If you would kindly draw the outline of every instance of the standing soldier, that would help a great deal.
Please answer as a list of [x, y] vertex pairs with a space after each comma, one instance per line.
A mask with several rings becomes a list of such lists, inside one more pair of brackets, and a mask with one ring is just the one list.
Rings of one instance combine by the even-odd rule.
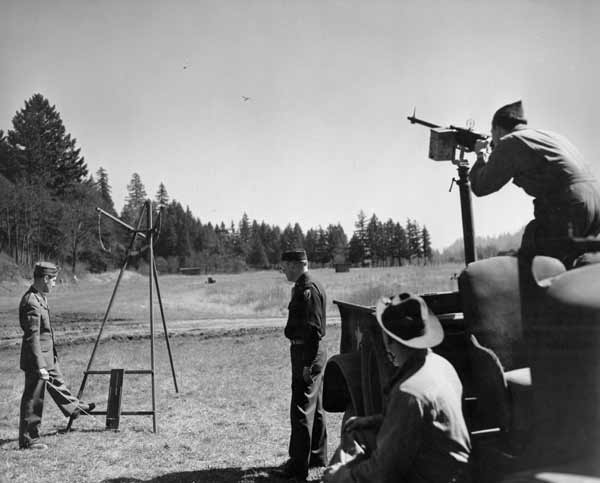
[[25, 386], [20, 406], [19, 447], [25, 449], [47, 449], [46, 445], [40, 442], [40, 431], [46, 385], [51, 396], [65, 416], [79, 416], [81, 412], [89, 412], [95, 407], [95, 403], [83, 404], [67, 388], [58, 364], [58, 358], [54, 342], [53, 332], [50, 323], [48, 306], [46, 296], [55, 285], [58, 269], [54, 264], [46, 262], [38, 262], [34, 269], [34, 283], [24, 295], [20, 303], [19, 310], [20, 325], [24, 333], [21, 348], [20, 367], [25, 373]]
[[555, 133], [528, 127], [521, 101], [500, 108], [493, 116], [491, 130], [494, 149], [488, 154], [489, 140], [478, 140], [474, 150], [477, 154], [477, 160], [470, 172], [469, 176], [473, 193], [478, 196], [485, 196], [498, 190], [511, 180], [534, 198], [534, 219], [526, 226], [520, 250], [526, 255], [546, 255], [561, 259], [568, 268], [577, 254], [569, 251], [564, 242], [571, 227], [573, 236], [583, 237], [594, 236], [600, 234], [600, 187], [594, 175], [576, 148], [565, 138]]
[[326, 347], [320, 342], [326, 331], [326, 295], [322, 285], [309, 274], [306, 252], [300, 249], [283, 252], [282, 258], [282, 269], [289, 281], [295, 283], [288, 308], [289, 313], [284, 335], [291, 341], [292, 393], [290, 409], [291, 429], [289, 448], [289, 459], [278, 471], [279, 476], [289, 478], [306, 479], [310, 467], [326, 466], [327, 462], [327, 441], [325, 419], [322, 402], [322, 387], [323, 371], [327, 358]]

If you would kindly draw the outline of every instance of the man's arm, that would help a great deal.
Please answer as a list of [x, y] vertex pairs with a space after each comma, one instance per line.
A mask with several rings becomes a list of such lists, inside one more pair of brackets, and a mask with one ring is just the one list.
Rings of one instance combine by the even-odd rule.
[[377, 437], [377, 446], [369, 458], [361, 461], [355, 465], [351, 465], [350, 472], [352, 477], [351, 481], [358, 483], [367, 483], [377, 481], [385, 481], [392, 480], [400, 482], [409, 471], [421, 446], [423, 426], [423, 417], [422, 408], [418, 400], [412, 395], [398, 391], [391, 399]]
[[477, 161], [470, 170], [469, 177], [473, 193], [477, 196], [485, 196], [497, 191], [509, 182], [517, 173], [518, 161], [524, 146], [520, 140], [514, 137], [509, 136], [508, 138], [503, 138], [490, 154], [486, 162], [485, 149], [485, 143], [478, 141], [475, 146], [477, 154]]
[[305, 288], [302, 295], [304, 299], [305, 309], [306, 334], [305, 338], [304, 367], [310, 369], [312, 368], [313, 372], [320, 372], [321, 368], [313, 368], [312, 366], [317, 354], [320, 340], [319, 329], [320, 331], [320, 318], [323, 316], [322, 311], [324, 310], [319, 292], [313, 284]]
[[21, 325], [24, 332], [24, 344], [27, 344], [35, 360], [38, 371], [46, 370], [46, 362], [41, 350], [40, 337], [41, 307], [39, 303], [35, 298], [30, 296], [29, 300], [26, 302], [25, 313], [21, 321]]

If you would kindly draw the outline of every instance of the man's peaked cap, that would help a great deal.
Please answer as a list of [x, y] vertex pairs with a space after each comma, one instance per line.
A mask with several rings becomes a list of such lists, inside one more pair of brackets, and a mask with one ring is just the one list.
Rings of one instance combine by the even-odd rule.
[[57, 266], [49, 262], [41, 261], [35, 264], [34, 271], [34, 278], [40, 278], [47, 275], [52, 276], [56, 276], [59, 270]]

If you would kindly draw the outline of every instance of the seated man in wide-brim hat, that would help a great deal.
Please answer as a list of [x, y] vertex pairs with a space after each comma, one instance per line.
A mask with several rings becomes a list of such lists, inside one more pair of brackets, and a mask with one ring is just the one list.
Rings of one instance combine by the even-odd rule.
[[431, 347], [438, 345], [443, 339], [443, 330], [439, 321], [421, 297], [402, 294], [391, 299], [382, 297], [377, 304], [376, 317], [381, 327], [384, 347], [391, 362], [397, 369], [384, 390], [384, 414], [349, 418], [343, 426], [341, 443], [324, 475], [324, 482], [464, 482], [469, 481], [470, 438], [462, 412], [462, 385], [454, 368], [447, 360], [431, 351]]

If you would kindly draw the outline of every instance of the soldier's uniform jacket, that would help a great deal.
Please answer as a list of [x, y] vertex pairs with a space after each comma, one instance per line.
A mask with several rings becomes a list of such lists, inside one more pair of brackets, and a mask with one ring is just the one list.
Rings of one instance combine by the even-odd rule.
[[311, 366], [316, 356], [320, 339], [324, 337], [326, 332], [326, 297], [324, 289], [318, 281], [305, 272], [296, 282], [292, 290], [291, 300], [288, 307], [288, 318], [284, 333], [287, 338], [293, 341], [302, 341], [304, 348], [305, 366]]
[[555, 227], [552, 232], [558, 232], [556, 225], [562, 225], [565, 236], [568, 222], [572, 223], [575, 236], [590, 236], [600, 233], [600, 187], [595, 177], [579, 152], [566, 138], [555, 133], [521, 126], [517, 126], [513, 131], [503, 137], [491, 153], [487, 162], [478, 159], [471, 169], [469, 176], [473, 192], [478, 196], [485, 196], [498, 190], [512, 179], [514, 184], [522, 188], [526, 193], [534, 198], [534, 214], [536, 220], [546, 226]]
[[47, 301], [44, 295], [31, 286], [21, 299], [19, 310], [19, 318], [21, 327], [23, 331], [23, 335], [20, 360], [20, 368], [25, 371], [30, 372], [37, 372], [42, 368], [49, 370], [53, 368], [57, 357], [54, 342], [53, 332], [50, 324], [49, 311]]

